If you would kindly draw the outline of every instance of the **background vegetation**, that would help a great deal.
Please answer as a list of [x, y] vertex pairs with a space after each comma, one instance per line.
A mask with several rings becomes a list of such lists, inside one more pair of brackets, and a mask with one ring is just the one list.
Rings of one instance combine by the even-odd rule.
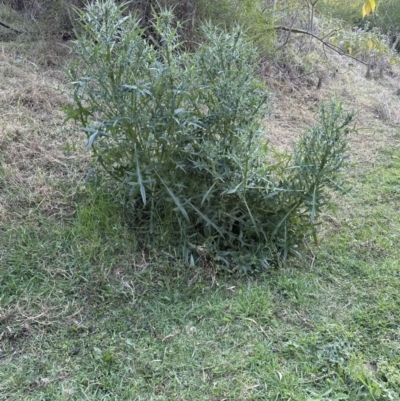
[[317, 12], [331, 16], [331, 17], [342, 21], [350, 27], [356, 26], [365, 28], [367, 31], [375, 28], [381, 33], [388, 35], [392, 45], [396, 47], [400, 44], [398, 38], [400, 34], [400, 3], [394, 0], [381, 0], [376, 2], [377, 7], [374, 13], [364, 19], [362, 17], [360, 11], [364, 2], [363, 0], [357, 1], [322, 0], [319, 0], [316, 5]]

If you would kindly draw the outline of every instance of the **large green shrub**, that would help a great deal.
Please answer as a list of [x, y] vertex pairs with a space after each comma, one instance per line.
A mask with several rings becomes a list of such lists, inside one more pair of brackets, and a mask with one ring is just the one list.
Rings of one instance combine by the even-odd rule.
[[245, 270], [267, 265], [277, 250], [286, 253], [306, 234], [313, 230], [316, 215], [328, 200], [326, 188], [337, 188], [336, 179], [344, 161], [346, 127], [352, 119], [352, 114], [343, 114], [340, 105], [334, 102], [321, 110], [321, 125], [304, 134], [293, 156], [274, 154], [265, 142], [260, 120], [265, 113], [269, 98], [267, 90], [255, 75], [257, 51], [245, 38], [239, 27], [228, 33], [208, 25], [202, 27], [206, 41], [192, 53], [182, 51], [176, 28], [172, 28], [173, 13], [164, 10], [156, 17], [153, 28], [161, 39], [159, 48], [147, 42], [137, 20], [129, 16], [123, 17], [122, 9], [110, 0], [92, 4], [81, 16], [82, 30], [74, 46], [78, 62], [68, 69], [72, 84], [74, 105], [67, 109], [68, 117], [79, 121], [87, 135], [95, 166], [108, 173], [118, 189], [124, 193], [131, 208], [131, 223], [143, 239], [181, 250], [187, 262], [194, 262], [197, 257], [218, 262], [230, 269]]

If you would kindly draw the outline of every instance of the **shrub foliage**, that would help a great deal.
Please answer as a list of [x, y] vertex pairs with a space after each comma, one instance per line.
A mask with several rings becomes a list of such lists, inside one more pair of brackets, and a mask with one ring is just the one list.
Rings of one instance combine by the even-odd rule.
[[147, 42], [138, 20], [124, 13], [123, 7], [108, 0], [92, 4], [80, 14], [81, 30], [75, 43], [77, 62], [69, 67], [68, 71], [72, 84], [74, 105], [66, 109], [68, 118], [78, 121], [87, 135], [95, 166], [106, 172], [130, 205], [132, 223], [142, 238], [179, 249], [190, 264], [197, 260], [212, 261], [231, 270], [247, 271], [262, 266], [267, 267], [278, 251], [286, 253], [305, 235], [313, 231], [317, 214], [328, 201], [327, 188], [338, 188], [337, 179], [345, 161], [347, 125], [353, 120], [353, 113], [343, 113], [340, 103], [334, 102], [322, 108], [320, 125], [304, 133], [292, 157], [274, 153], [265, 142], [260, 122], [267, 109], [269, 96], [265, 87], [255, 74], [257, 51], [246, 39], [239, 28], [224, 32], [208, 24], [202, 27], [206, 41], [192, 53], [183, 52], [178, 34], [180, 24], [174, 23], [172, 11], [164, 10], [155, 17], [153, 28], [160, 39], [159, 47]]

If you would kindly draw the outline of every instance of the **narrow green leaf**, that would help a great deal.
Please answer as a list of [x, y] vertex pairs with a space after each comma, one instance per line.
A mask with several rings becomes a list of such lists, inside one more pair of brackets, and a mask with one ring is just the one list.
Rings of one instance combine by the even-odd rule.
[[102, 131], [91, 129], [85, 128], [82, 130], [89, 133], [94, 131], [94, 133], [89, 137], [88, 144], [88, 148], [92, 148], [93, 146], [94, 141], [99, 137], [103, 136], [108, 137], [110, 137], [111, 136]]
[[317, 205], [316, 195], [317, 187], [315, 184], [314, 187], [312, 201], [311, 207], [312, 206], [310, 218], [311, 222], [313, 222], [315, 218], [317, 211], [316, 209]]
[[189, 205], [200, 215], [203, 220], [207, 222], [207, 224], [212, 226], [221, 236], [224, 236], [224, 234], [222, 230], [213, 222], [205, 215], [191, 203], [189, 201]]
[[139, 162], [136, 152], [136, 150], [135, 149], [136, 165], [136, 171], [138, 179], [138, 183], [140, 188], [140, 191], [144, 206], [145, 204], [146, 206], [146, 190], [143, 184], [143, 181], [140, 169]]
[[290, 215], [298, 206], [298, 204], [296, 203], [281, 220], [276, 226], [271, 235], [273, 238], [276, 235], [279, 229], [282, 225], [287, 219]]
[[189, 217], [185, 209], [179, 200], [174, 194], [172, 190], [168, 187], [162, 178], [156, 173], [161, 182], [167, 190], [170, 195], [174, 201], [176, 205], [181, 212], [184, 217], [187, 221], [187, 222], [191, 222], [190, 221]]
[[218, 182], [214, 182], [212, 186], [211, 186], [203, 197], [201, 203], [202, 206], [207, 198], [208, 200], [208, 197], [212, 190], [216, 184]]

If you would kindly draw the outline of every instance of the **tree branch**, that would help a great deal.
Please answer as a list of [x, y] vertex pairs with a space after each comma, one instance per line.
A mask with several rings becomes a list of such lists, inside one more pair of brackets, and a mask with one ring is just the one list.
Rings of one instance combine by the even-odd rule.
[[295, 33], [308, 35], [316, 39], [322, 43], [325, 46], [329, 48], [339, 54], [342, 55], [346, 56], [358, 62], [367, 66], [369, 65], [368, 63], [361, 60], [349, 54], [343, 49], [337, 46], [331, 44], [327, 42], [323, 39], [319, 37], [308, 31], [293, 28], [289, 28], [284, 26], [278, 26], [271, 29], [277, 30], [281, 30], [290, 32]]
[[392, 51], [395, 51], [397, 46], [400, 41], [400, 33], [396, 38], [392, 45]]
[[21, 31], [20, 31], [9, 26], [1, 22], [0, 21], [0, 26], [2, 26], [14, 32], [14, 33], [21, 34], [25, 32]]

